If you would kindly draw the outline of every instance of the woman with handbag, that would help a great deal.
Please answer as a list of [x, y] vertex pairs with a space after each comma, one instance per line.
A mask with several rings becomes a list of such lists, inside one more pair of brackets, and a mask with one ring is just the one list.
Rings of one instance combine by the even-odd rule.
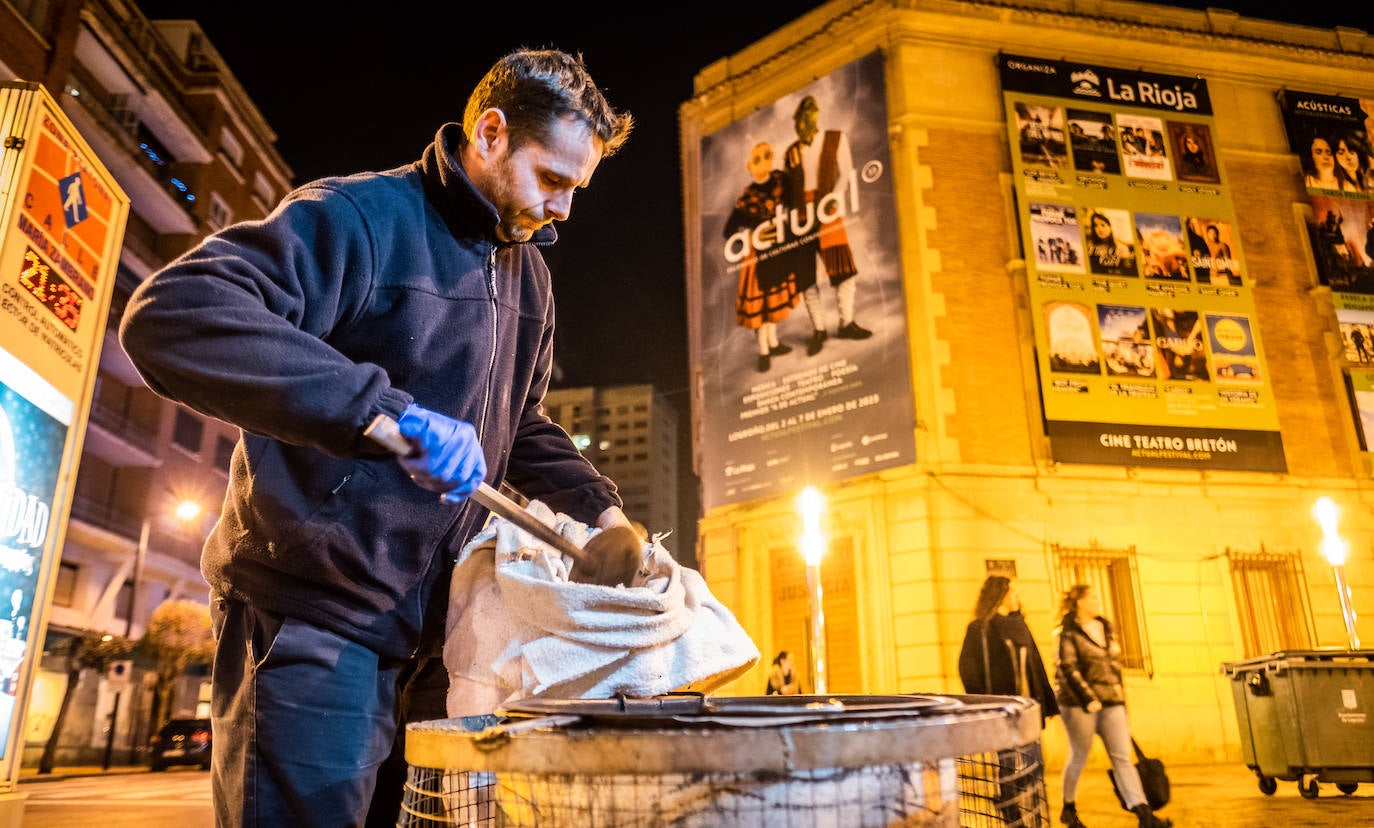
[[1021, 611], [1021, 603], [1012, 581], [1005, 576], [990, 576], [985, 579], [974, 607], [973, 618], [967, 628], [958, 662], [959, 674], [966, 693], [977, 694], [1018, 695], [1033, 699], [1041, 706], [1042, 724], [1060, 711], [1041, 655]]
[[1156, 816], [1148, 803], [1133, 761], [1133, 748], [1119, 660], [1120, 648], [1109, 621], [1101, 616], [1101, 600], [1089, 585], [1079, 584], [1067, 589], [1061, 603], [1061, 622], [1055, 633], [1057, 643], [1055, 680], [1056, 694], [1068, 739], [1069, 755], [1063, 770], [1063, 790], [1064, 804], [1060, 819], [1068, 828], [1085, 828], [1077, 813], [1075, 799], [1077, 784], [1090, 752], [1094, 733], [1101, 738], [1110, 758], [1116, 782], [1126, 807], [1137, 816], [1140, 828], [1171, 828], [1173, 821]]
[[[1054, 692], [1039, 651], [1021, 611], [1021, 603], [1012, 581], [1005, 576], [990, 576], [985, 579], [974, 607], [973, 618], [968, 625], [958, 661], [959, 674], [966, 693], [974, 694], [1017, 695], [1030, 698], [1039, 703], [1043, 727], [1048, 718], [1059, 713]], [[1013, 750], [999, 753], [1000, 779], [1018, 780], [1026, 762], [1041, 764], [1038, 740], [1023, 757]], [[1020, 825], [1024, 816], [1022, 803], [1017, 799], [1017, 785], [1013, 780], [1000, 784], [998, 807], [1006, 825]], [[1027, 811], [1037, 812], [1036, 803], [1027, 803]]]

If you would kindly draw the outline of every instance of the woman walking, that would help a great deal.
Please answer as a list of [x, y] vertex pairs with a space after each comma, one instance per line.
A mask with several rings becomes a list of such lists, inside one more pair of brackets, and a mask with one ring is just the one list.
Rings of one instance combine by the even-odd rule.
[[[1039, 704], [1043, 726], [1049, 717], [1058, 714], [1059, 708], [1043, 662], [1030, 630], [1021, 612], [1021, 601], [1010, 578], [993, 575], [985, 579], [975, 604], [973, 618], [968, 626], [958, 662], [959, 674], [966, 692], [974, 694], [1015, 695], [1031, 698]], [[1015, 750], [999, 751], [999, 797], [997, 805], [1005, 826], [1029, 824], [1024, 817], [1043, 813], [1041, 800], [1027, 801], [1018, 796], [1018, 781], [1024, 778], [1027, 764], [1043, 767], [1038, 741], [1026, 748], [1024, 755]]]
[[1059, 710], [1047, 672], [1030, 630], [1021, 612], [1020, 598], [1011, 579], [1001, 576], [989, 576], [983, 583], [963, 642], [958, 665], [960, 677], [966, 692], [976, 694], [1021, 695], [1033, 699], [1040, 705], [1043, 723], [1047, 718], [1058, 714]]
[[1069, 755], [1063, 770], [1063, 808], [1060, 819], [1069, 828], [1085, 828], [1077, 813], [1075, 799], [1077, 785], [1091, 749], [1094, 733], [1101, 738], [1108, 753], [1121, 794], [1128, 808], [1137, 816], [1140, 828], [1171, 828], [1173, 821], [1156, 816], [1149, 807], [1133, 760], [1132, 742], [1119, 661], [1120, 648], [1110, 622], [1102, 616], [1100, 599], [1089, 585], [1077, 584], [1068, 589], [1061, 602], [1061, 622], [1057, 630], [1055, 687], [1062, 720], [1067, 732]]

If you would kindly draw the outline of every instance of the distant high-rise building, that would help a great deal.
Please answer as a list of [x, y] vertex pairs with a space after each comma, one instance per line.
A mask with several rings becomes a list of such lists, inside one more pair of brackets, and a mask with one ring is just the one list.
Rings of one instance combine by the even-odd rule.
[[[601, 472], [614, 480], [625, 503], [624, 510], [629, 517], [644, 524], [651, 534], [679, 530], [678, 489], [678, 416], [663, 395], [647, 384], [604, 387], [576, 387], [548, 391], [543, 401], [545, 413], [567, 431], [584, 454]], [[677, 550], [670, 540], [664, 544], [681, 561], [690, 550]]]

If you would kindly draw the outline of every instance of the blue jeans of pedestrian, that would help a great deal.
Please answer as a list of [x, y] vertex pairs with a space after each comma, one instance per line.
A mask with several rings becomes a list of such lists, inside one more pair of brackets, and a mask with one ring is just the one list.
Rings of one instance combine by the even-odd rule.
[[1089, 713], [1082, 707], [1062, 705], [1060, 715], [1067, 732], [1069, 755], [1063, 770], [1063, 797], [1065, 802], [1075, 802], [1077, 784], [1090, 753], [1094, 734], [1100, 736], [1107, 751], [1119, 787], [1128, 808], [1147, 803], [1135, 765], [1128, 717], [1125, 705], [1110, 705], [1102, 707], [1097, 713]]
[[447, 678], [440, 657], [411, 661], [385, 660], [365, 647], [307, 623], [218, 598], [211, 603], [217, 651], [212, 678], [212, 788], [216, 825], [222, 828], [297, 826], [396, 826], [405, 779], [404, 722], [443, 717]]

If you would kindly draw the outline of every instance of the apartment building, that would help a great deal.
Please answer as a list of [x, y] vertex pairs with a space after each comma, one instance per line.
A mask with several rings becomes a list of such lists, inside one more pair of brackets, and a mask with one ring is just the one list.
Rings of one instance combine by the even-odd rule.
[[692, 549], [680, 548], [678, 485], [678, 415], [659, 391], [647, 384], [600, 387], [585, 386], [548, 390], [544, 400], [544, 412], [570, 434], [575, 444], [598, 469], [617, 483], [628, 516], [643, 523], [650, 533], [675, 532], [664, 544], [679, 561], [691, 560]]
[[[264, 216], [290, 187], [292, 172], [274, 148], [276, 135], [195, 22], [152, 20], [126, 0], [4, 1], [0, 3], [0, 79], [41, 82], [128, 195], [131, 206], [61, 561], [56, 575], [45, 650], [74, 633], [89, 629], [139, 639], [153, 610], [166, 600], [188, 599], [208, 603], [208, 591], [199, 571], [200, 546], [222, 502], [236, 429], [156, 397], [144, 384], [116, 341], [116, 333], [128, 295], [143, 279], [212, 231], [237, 220]], [[85, 682], [64, 727], [57, 762], [63, 764], [87, 760], [114, 702], [103, 682]], [[67, 674], [62, 659], [46, 655], [30, 704], [25, 764], [30, 763], [46, 739]], [[150, 688], [141, 665], [135, 664], [135, 703], [120, 703], [113, 745], [117, 757], [137, 755], [149, 733]], [[190, 678], [178, 692], [171, 713], [196, 710], [200, 679]]]

